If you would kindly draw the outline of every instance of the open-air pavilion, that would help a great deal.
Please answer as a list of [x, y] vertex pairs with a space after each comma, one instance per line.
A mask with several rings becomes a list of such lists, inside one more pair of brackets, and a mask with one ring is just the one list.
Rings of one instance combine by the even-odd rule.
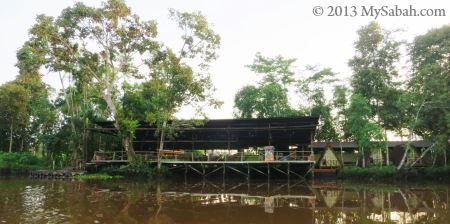
[[[318, 117], [291, 117], [287, 118], [232, 119], [209, 120], [199, 125], [177, 126], [175, 135], [164, 140], [164, 150], [160, 153], [161, 163], [171, 169], [184, 169], [187, 173], [189, 169], [204, 177], [222, 170], [223, 174], [229, 169], [248, 177], [253, 173], [269, 176], [271, 171], [288, 176], [292, 175], [303, 176], [311, 171], [315, 162], [311, 157], [312, 153], [310, 146], [318, 123]], [[160, 142], [156, 133], [158, 127], [142, 122], [137, 129], [133, 145], [136, 155], [142, 160], [153, 164], [157, 162], [157, 154]], [[95, 153], [92, 162], [96, 164], [115, 163], [125, 163], [128, 159], [125, 152], [121, 151], [104, 151]], [[108, 133], [113, 135], [117, 132], [112, 122], [97, 122], [98, 127], [89, 130], [95, 133]]]

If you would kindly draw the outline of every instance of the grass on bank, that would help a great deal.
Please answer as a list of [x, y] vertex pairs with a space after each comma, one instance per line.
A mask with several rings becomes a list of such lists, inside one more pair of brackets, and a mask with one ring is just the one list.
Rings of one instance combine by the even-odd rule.
[[45, 161], [43, 159], [36, 156], [29, 152], [11, 152], [13, 153], [5, 152], [0, 152], [0, 174], [28, 174], [30, 171], [44, 168]]
[[393, 180], [416, 179], [441, 180], [450, 180], [450, 167], [433, 167], [413, 168], [407, 169], [397, 170], [395, 166], [371, 166], [366, 168], [358, 167], [348, 167], [338, 168], [337, 173], [337, 178], [341, 179], [356, 180]]
[[104, 173], [93, 173], [91, 174], [85, 174], [74, 176], [74, 179], [81, 180], [108, 180], [117, 179], [121, 179], [125, 178], [123, 176], [115, 175], [115, 176]]

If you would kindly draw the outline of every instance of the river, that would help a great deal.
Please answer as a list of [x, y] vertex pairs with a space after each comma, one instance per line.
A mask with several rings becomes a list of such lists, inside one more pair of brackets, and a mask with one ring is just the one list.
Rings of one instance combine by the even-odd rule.
[[342, 223], [450, 223], [449, 198], [450, 185], [440, 184], [380, 184], [344, 183], [329, 181], [318, 181], [306, 183], [301, 181], [274, 180], [270, 181], [196, 180], [147, 181], [141, 180], [87, 181], [59, 180], [38, 180], [14, 177], [0, 177], [0, 223], [151, 223], [159, 224], [184, 223], [196, 224], [203, 223], [231, 224], [250, 223], [260, 224], [302, 223], [329, 224]]

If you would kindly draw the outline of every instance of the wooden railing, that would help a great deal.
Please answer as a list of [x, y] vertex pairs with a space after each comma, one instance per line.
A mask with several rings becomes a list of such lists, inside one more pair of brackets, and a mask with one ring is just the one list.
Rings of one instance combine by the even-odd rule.
[[[276, 151], [271, 154], [266, 155], [264, 152], [250, 153], [239, 152], [234, 154], [204, 154], [197, 151], [183, 150], [185, 151], [178, 151], [164, 150], [160, 155], [162, 161], [309, 161], [313, 161], [314, 159], [311, 155], [311, 151]], [[99, 151], [94, 153], [93, 162], [119, 162], [128, 161], [128, 156], [126, 152], [122, 151], [103, 152]], [[158, 161], [158, 153], [153, 151], [135, 151], [135, 158], [144, 161]]]

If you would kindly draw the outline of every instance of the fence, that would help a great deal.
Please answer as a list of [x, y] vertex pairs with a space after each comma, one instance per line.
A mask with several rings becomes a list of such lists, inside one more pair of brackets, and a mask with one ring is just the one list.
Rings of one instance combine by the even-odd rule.
[[[268, 157], [264, 152], [252, 153], [239, 152], [234, 154], [222, 153], [224, 154], [210, 153], [199, 153], [199, 151], [185, 150], [163, 150], [160, 155], [162, 161], [210, 161], [208, 162], [218, 161], [228, 162], [235, 161], [303, 161], [312, 160], [311, 155], [311, 151], [274, 151], [273, 154]], [[126, 152], [122, 151], [103, 152], [99, 151], [94, 153], [93, 162], [121, 162], [128, 161], [128, 156]], [[147, 162], [154, 162], [158, 160], [158, 153], [153, 151], [134, 151], [135, 159]]]

